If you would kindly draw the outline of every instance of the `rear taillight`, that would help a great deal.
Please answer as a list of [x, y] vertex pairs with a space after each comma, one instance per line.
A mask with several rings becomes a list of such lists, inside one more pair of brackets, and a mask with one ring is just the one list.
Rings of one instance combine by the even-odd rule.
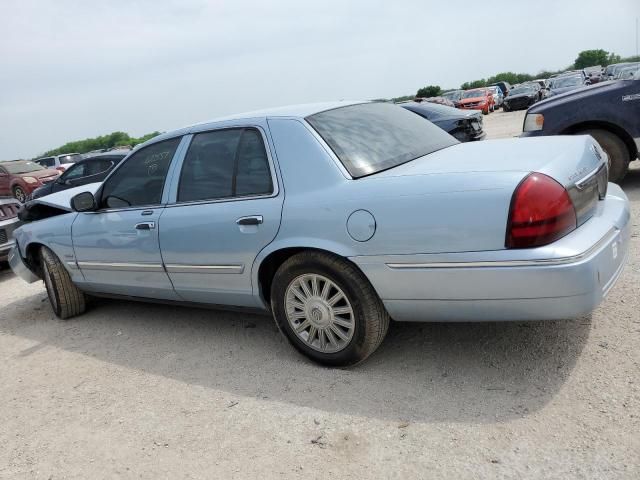
[[531, 173], [518, 185], [512, 197], [506, 236], [506, 248], [530, 248], [548, 244], [564, 236], [575, 229], [577, 225], [575, 209], [565, 188], [549, 176], [539, 173]]

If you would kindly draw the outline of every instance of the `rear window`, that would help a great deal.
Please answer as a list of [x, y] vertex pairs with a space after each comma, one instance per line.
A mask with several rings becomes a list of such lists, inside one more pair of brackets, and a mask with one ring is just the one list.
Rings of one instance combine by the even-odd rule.
[[382, 103], [370, 103], [342, 107], [312, 115], [305, 118], [330, 147], [354, 179], [391, 168], [460, 142], [430, 122], [413, 113], [395, 105]]
[[59, 156], [59, 160], [60, 164], [67, 164], [76, 162], [82, 159], [82, 155], [78, 154], [71, 154], [67, 155]]

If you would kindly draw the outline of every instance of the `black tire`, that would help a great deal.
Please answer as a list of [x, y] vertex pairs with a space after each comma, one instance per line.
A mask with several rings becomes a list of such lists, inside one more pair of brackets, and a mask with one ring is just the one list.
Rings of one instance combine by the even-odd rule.
[[42, 273], [48, 296], [53, 310], [57, 317], [65, 319], [84, 313], [86, 309], [86, 297], [84, 293], [77, 288], [70, 278], [69, 274], [55, 254], [51, 250], [46, 247], [42, 247], [40, 254], [42, 263]]
[[623, 140], [616, 135], [608, 131], [599, 129], [591, 129], [578, 132], [578, 134], [591, 135], [600, 145], [609, 157], [609, 181], [616, 183], [620, 183], [627, 173], [629, 168], [630, 154]]
[[21, 203], [25, 203], [27, 198], [26, 191], [25, 193], [21, 186], [15, 186], [13, 189], [13, 196]]
[[508, 105], [503, 104], [503, 112], [508, 112], [509, 110], [510, 109], [506, 106]]
[[[302, 354], [323, 365], [338, 367], [351, 366], [363, 361], [373, 353], [383, 341], [388, 330], [390, 319], [383, 304], [368, 280], [355, 265], [335, 255], [314, 251], [308, 251], [294, 255], [283, 263], [275, 274], [271, 288], [271, 307], [277, 326], [285, 335], [290, 343]], [[343, 349], [334, 353], [325, 353], [313, 349], [297, 336], [287, 318], [285, 302], [287, 289], [293, 280], [304, 274], [316, 274], [326, 277], [342, 289], [352, 307], [355, 326], [353, 336]]]

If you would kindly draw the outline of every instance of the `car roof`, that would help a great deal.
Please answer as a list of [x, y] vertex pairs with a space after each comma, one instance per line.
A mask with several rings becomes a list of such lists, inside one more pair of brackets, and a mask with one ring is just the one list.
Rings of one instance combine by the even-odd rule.
[[99, 158], [106, 157], [119, 156], [123, 156], [123, 157], [127, 155], [132, 151], [130, 150], [110, 150], [112, 151], [103, 152], [92, 154], [82, 159], [81, 161], [89, 160]]
[[311, 115], [325, 111], [337, 108], [366, 103], [370, 103], [370, 101], [334, 101], [332, 102], [324, 102], [292, 105], [246, 112], [225, 116], [194, 124], [164, 133], [153, 138], [142, 144], [137, 145], [133, 150], [137, 150], [144, 146], [185, 134], [194, 128], [210, 127], [215, 128], [226, 122], [230, 122], [240, 120], [276, 118], [278, 117], [303, 119]]
[[293, 105], [264, 109], [235, 114], [214, 119], [207, 121], [194, 124], [193, 126], [211, 123], [217, 123], [232, 120], [255, 118], [289, 117], [300, 118], [304, 118], [313, 114], [341, 107], [365, 103], [368, 101], [335, 101], [333, 102], [326, 102], [302, 104]]

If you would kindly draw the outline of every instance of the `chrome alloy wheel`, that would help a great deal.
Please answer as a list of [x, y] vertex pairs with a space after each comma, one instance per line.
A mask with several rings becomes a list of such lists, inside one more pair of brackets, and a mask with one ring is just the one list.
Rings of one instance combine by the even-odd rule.
[[288, 321], [296, 336], [308, 346], [317, 351], [324, 353], [334, 353], [345, 349], [353, 337], [355, 329], [355, 320], [352, 307], [344, 292], [333, 282], [324, 276], [316, 274], [304, 274], [293, 279], [287, 288], [285, 298], [285, 308]]

